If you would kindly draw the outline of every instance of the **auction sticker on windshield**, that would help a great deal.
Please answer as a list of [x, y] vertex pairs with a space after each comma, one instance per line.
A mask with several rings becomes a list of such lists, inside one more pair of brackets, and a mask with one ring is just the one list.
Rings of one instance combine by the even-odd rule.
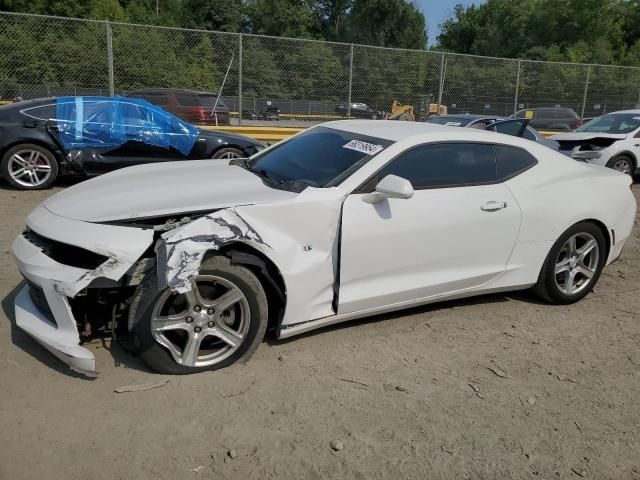
[[383, 150], [383, 146], [370, 143], [355, 139], [342, 146], [345, 148], [353, 150], [370, 155], [374, 155], [378, 153]]

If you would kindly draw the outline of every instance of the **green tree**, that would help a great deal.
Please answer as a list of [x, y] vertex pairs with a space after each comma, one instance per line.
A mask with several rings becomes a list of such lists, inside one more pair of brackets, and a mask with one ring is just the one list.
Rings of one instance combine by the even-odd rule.
[[427, 37], [425, 17], [413, 4], [403, 0], [354, 0], [352, 9], [349, 14], [348, 22], [349, 38], [353, 42], [371, 45], [412, 49], [424, 49], [427, 43]]
[[308, 0], [246, 0], [246, 11], [248, 22], [247, 28], [252, 33], [267, 35], [303, 38], [319, 38], [321, 28], [314, 1]]
[[183, 26], [189, 28], [234, 32], [239, 31], [242, 24], [243, 16], [242, 17], [243, 7], [241, 0], [185, 0], [183, 14]]

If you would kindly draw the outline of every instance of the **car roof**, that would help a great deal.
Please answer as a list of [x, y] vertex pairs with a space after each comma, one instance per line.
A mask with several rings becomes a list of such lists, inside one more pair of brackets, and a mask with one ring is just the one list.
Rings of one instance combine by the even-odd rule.
[[447, 118], [466, 119], [470, 120], [491, 119], [500, 118], [500, 116], [498, 115], [471, 114], [470, 114], [449, 114], [445, 115], [440, 115], [435, 118]]
[[[455, 133], [460, 134], [461, 129], [458, 127], [433, 124], [422, 122], [413, 122], [393, 120], [341, 120], [321, 124], [321, 126], [347, 131], [354, 133], [395, 141], [403, 140], [412, 137], [432, 133]], [[478, 132], [485, 133], [492, 133], [482, 131], [478, 130]]]
[[605, 113], [599, 116], [601, 116], [613, 114], [635, 114], [640, 115], [640, 109], [632, 109], [630, 110], [625, 110], [610, 112]]
[[185, 93], [199, 95], [210, 95], [217, 96], [217, 94], [212, 92], [173, 88], [163, 88], [157, 87], [159, 88], [144, 88], [134, 89], [130, 90], [130, 93], [142, 92], [145, 93], [172, 93], [170, 92]]

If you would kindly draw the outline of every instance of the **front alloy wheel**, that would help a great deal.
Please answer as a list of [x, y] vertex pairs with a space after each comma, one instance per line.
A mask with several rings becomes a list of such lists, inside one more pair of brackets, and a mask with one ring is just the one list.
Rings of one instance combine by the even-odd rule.
[[253, 272], [244, 266], [232, 264], [227, 256], [215, 255], [203, 260], [198, 276], [191, 277], [191, 290], [185, 293], [176, 293], [169, 289], [159, 289], [156, 268], [149, 268], [133, 296], [129, 310], [129, 325], [135, 350], [150, 368], [159, 373], [176, 374], [185, 374], [222, 368], [249, 358], [263, 338], [268, 324], [268, 303], [262, 284]]
[[156, 302], [151, 319], [151, 331], [154, 339], [168, 350], [176, 363], [189, 367], [209, 367], [229, 357], [239, 348], [246, 336], [250, 321], [250, 308], [246, 297], [236, 285], [222, 277], [211, 275], [201, 275], [191, 279], [192, 290], [184, 294], [176, 294], [167, 289]]
[[615, 170], [628, 175], [632, 175], [634, 168], [633, 161], [628, 157], [623, 155], [615, 158], [611, 160], [607, 163], [607, 167], [611, 168]]

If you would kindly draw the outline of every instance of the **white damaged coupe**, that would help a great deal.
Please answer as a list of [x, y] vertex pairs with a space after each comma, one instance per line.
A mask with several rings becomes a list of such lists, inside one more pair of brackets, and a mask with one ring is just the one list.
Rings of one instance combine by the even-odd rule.
[[77, 371], [95, 372], [95, 355], [81, 344], [88, 337], [116, 333], [157, 372], [180, 374], [220, 368], [248, 358], [271, 328], [280, 339], [339, 322], [442, 300], [532, 287], [545, 300], [555, 303], [574, 303], [592, 290], [605, 266], [619, 257], [632, 229], [636, 208], [629, 175], [576, 161], [534, 142], [495, 133], [420, 123], [358, 120], [332, 122], [307, 130], [246, 160], [193, 161], [138, 166], [120, 170], [76, 185], [47, 199], [28, 216], [25, 231], [14, 241], [13, 252], [26, 283], [15, 298], [16, 324]]

